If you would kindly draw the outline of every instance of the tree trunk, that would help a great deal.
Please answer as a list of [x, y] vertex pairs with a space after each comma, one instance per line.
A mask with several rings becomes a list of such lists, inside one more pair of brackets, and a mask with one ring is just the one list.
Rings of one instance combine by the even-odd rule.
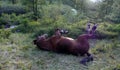
[[12, 0], [12, 4], [16, 4], [16, 0]]
[[38, 0], [33, 0], [33, 10], [34, 18], [33, 16], [34, 20], [36, 20], [37, 22], [38, 16], [37, 14], [38, 14], [37, 10], [38, 12], [37, 8], [37, 4]]

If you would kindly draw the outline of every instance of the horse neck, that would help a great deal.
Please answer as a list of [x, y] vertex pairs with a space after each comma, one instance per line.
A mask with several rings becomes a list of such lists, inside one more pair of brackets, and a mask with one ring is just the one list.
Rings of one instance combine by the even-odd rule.
[[51, 47], [51, 45], [48, 39], [43, 40], [39, 41], [39, 43], [37, 44], [41, 49], [46, 50], [52, 50]]
[[77, 41], [83, 43], [84, 42], [88, 42], [89, 39], [93, 39], [92, 38], [93, 35], [87, 34], [84, 34], [80, 35], [77, 39]]

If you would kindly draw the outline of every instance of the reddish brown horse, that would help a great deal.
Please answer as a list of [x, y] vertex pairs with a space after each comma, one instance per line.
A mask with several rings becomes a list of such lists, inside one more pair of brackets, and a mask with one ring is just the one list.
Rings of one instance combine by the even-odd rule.
[[[94, 59], [93, 58], [89, 52], [89, 48], [90, 48], [88, 40], [93, 38], [94, 36], [94, 34], [90, 32], [89, 34], [83, 34], [79, 36], [78, 37], [77, 39], [73, 39], [69, 37], [67, 37], [61, 36], [60, 32], [58, 29], [57, 32], [54, 33], [56, 34], [51, 37], [47, 39], [46, 36], [47, 35], [43, 35], [36, 37], [38, 38], [33, 41], [35, 45], [37, 45], [38, 48], [44, 50], [52, 51], [62, 53], [66, 53], [76, 55], [85, 55], [85, 54], [89, 57], [91, 57], [90, 59]], [[88, 59], [86, 59], [86, 58], [81, 61], [82, 62], [86, 62], [90, 60]], [[94, 32], [93, 30], [92, 32]]]

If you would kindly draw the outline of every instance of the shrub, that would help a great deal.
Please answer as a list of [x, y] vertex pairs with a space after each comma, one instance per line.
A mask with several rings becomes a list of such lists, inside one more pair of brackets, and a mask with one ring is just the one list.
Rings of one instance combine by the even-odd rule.
[[45, 27], [47, 28], [43, 27], [39, 27], [39, 29], [38, 27], [36, 32], [35, 30], [34, 37], [44, 34], [48, 34], [48, 36], [49, 36], [53, 35], [54, 31], [54, 28], [50, 27]]
[[[10, 15], [8, 14], [2, 14], [0, 18], [0, 24], [2, 27], [2, 24], [4, 28], [5, 27], [8, 25], [10, 26], [11, 25], [18, 25], [19, 24], [21, 20], [21, 16], [16, 16], [14, 13]], [[1, 26], [0, 28], [2, 28]]]
[[84, 32], [82, 30], [84, 29], [80, 28], [79, 28], [74, 25], [70, 25], [65, 28], [66, 29], [70, 32], [66, 35], [73, 38], [76, 38]]
[[115, 68], [112, 70], [120, 70], [120, 64], [117, 64]]
[[101, 27], [105, 27], [103, 28], [107, 31], [120, 33], [120, 24], [107, 23], [106, 22], [102, 24]]
[[[32, 21], [30, 15], [31, 17], [31, 13], [24, 14], [20, 15], [17, 15], [14, 13], [10, 14], [2, 14], [0, 18], [0, 26], [1, 24], [0, 28], [5, 27], [6, 27], [8, 24], [10, 28], [11, 25], [18, 25], [24, 23], [25, 19], [26, 20]], [[8, 27], [7, 26], [7, 28], [8, 28]]]
[[116, 24], [108, 23], [105, 22], [100, 24], [99, 25], [97, 30], [99, 31], [96, 32], [98, 37], [101, 38], [113, 38], [118, 37], [119, 33], [120, 33], [119, 29], [119, 27], [120, 29], [119, 24]]
[[0, 25], [3, 25], [10, 24], [10, 20], [11, 20], [10, 16], [7, 14], [2, 14], [0, 18]]
[[104, 39], [102, 40], [99, 41], [99, 39], [97, 43], [96, 41], [95, 47], [92, 47], [91, 50], [94, 54], [105, 53], [111, 52], [111, 50], [116, 49], [116, 42], [117, 42], [115, 38], [115, 41], [109, 40], [109, 41]]
[[[36, 28], [35, 33], [34, 31], [35, 35], [33, 36], [37, 36], [45, 33], [48, 33], [49, 37], [50, 36], [54, 34], [54, 30], [57, 28], [68, 30], [70, 32], [66, 35], [73, 38], [76, 38], [81, 34], [85, 32], [85, 26], [86, 20], [83, 20], [77, 23], [68, 23], [61, 17], [63, 16], [59, 16], [58, 20], [54, 21], [54, 22], [48, 19], [44, 20], [42, 20], [41, 21], [40, 25], [37, 27]], [[44, 24], [43, 22], [44, 21]]]
[[[73, 8], [72, 7], [67, 5], [64, 5], [60, 4], [62, 5], [51, 4], [49, 5], [45, 6], [47, 5], [43, 6], [42, 5], [42, 9], [43, 10], [39, 9], [38, 8], [39, 14], [38, 16], [44, 18], [50, 18], [56, 21], [57, 20], [59, 19], [59, 16], [62, 16], [64, 19], [65, 20], [70, 23], [73, 23], [79, 20], [79, 19], [83, 19], [82, 18], [83, 13], [79, 18], [78, 16], [80, 15], [76, 14], [74, 13], [76, 12], [72, 11]], [[41, 15], [41, 13], [42, 13], [42, 14]]]
[[9, 29], [0, 29], [0, 39], [3, 38], [9, 38], [9, 37], [11, 34], [11, 30]]
[[9, 14], [10, 14], [14, 13], [18, 15], [19, 14], [23, 14], [27, 12], [24, 6], [20, 5], [11, 5], [7, 4], [9, 5], [4, 4], [6, 5], [1, 5], [0, 10], [0, 14], [4, 13]]
[[96, 34], [98, 39], [109, 38], [107, 39], [112, 38], [118, 37], [118, 33], [109, 31], [97, 31]]
[[107, 29], [107, 30], [120, 33], [120, 24], [116, 24], [111, 26]]
[[19, 32], [26, 33], [30, 33], [35, 32], [37, 27], [39, 27], [39, 23], [37, 22], [33, 22], [35, 21], [30, 22], [29, 19], [25, 18], [27, 19], [24, 19], [22, 20], [20, 25], [17, 25], [19, 26], [12, 30], [14, 32]]

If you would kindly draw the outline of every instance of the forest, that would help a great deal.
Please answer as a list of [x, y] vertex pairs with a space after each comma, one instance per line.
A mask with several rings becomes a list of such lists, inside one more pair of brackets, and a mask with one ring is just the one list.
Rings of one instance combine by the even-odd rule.
[[[0, 0], [0, 70], [120, 70], [120, 39], [120, 0]], [[63, 35], [74, 39], [75, 39], [80, 35], [82, 34], [86, 34], [86, 27], [89, 22], [92, 25], [97, 24], [98, 26], [95, 33], [97, 37], [97, 38], [89, 40], [90, 48], [89, 52], [90, 51], [94, 56], [94, 60], [91, 62], [87, 62], [87, 66], [80, 64], [80, 60], [85, 57], [81, 56], [76, 56], [69, 54], [59, 54], [54, 52], [41, 50], [37, 48], [36, 47], [33, 43], [33, 40], [37, 37], [43, 34], [48, 34], [48, 37], [50, 37], [54, 34], [54, 30], [57, 28], [63, 29], [68, 31], [68, 33]]]

